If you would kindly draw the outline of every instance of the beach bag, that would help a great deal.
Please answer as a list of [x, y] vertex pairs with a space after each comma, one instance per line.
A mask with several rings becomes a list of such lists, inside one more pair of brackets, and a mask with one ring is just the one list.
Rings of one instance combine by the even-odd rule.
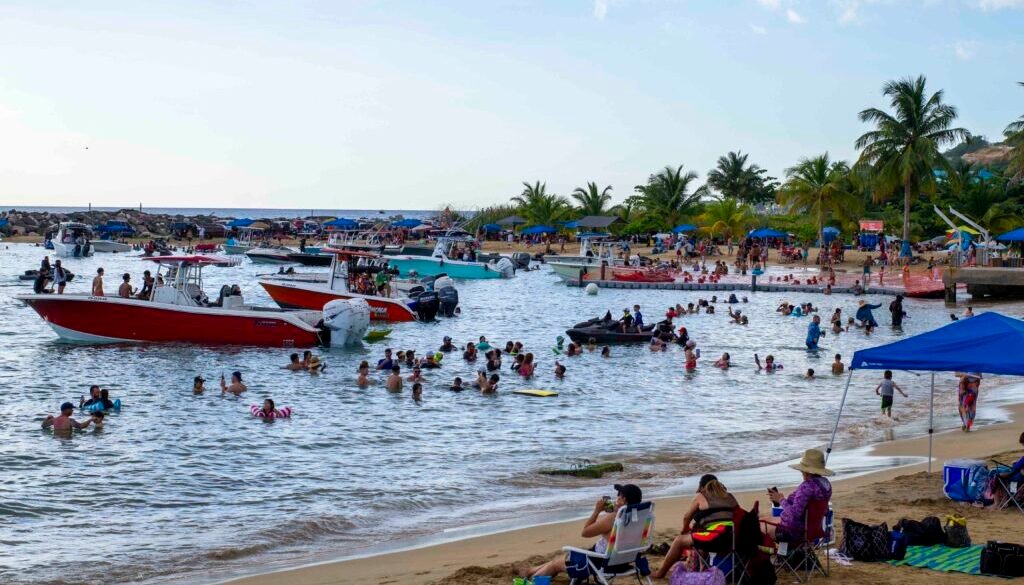
[[926, 530], [924, 526], [920, 521], [904, 518], [894, 525], [894, 531], [900, 532], [906, 540], [908, 546], [920, 546], [925, 537]]
[[971, 540], [967, 528], [967, 521], [963, 516], [957, 515], [946, 516], [945, 532], [946, 538], [945, 544], [949, 547], [954, 548], [963, 548], [971, 545]]
[[1024, 576], [1024, 546], [1016, 544], [993, 541], [989, 541], [981, 552], [980, 573], [1008, 577], [1019, 577]]
[[925, 518], [921, 521], [924, 531], [919, 544], [922, 546], [931, 546], [945, 543], [946, 539], [942, 524], [938, 517], [930, 516]]
[[684, 563], [677, 563], [673, 569], [669, 579], [669, 585], [725, 585], [725, 577], [721, 570], [719, 570], [716, 566], [704, 571], [689, 571]]
[[889, 541], [890, 537], [888, 528], [885, 523], [875, 526], [871, 526], [854, 521], [845, 517], [843, 521], [843, 540], [840, 551], [851, 559], [870, 562], [886, 560], [889, 554]]
[[889, 551], [888, 560], [904, 560], [906, 555], [908, 544], [908, 538], [905, 533], [897, 529], [890, 532], [889, 543]]
[[583, 553], [574, 551], [570, 551], [566, 560], [566, 571], [570, 580], [581, 581], [589, 580], [591, 574], [587, 555]]

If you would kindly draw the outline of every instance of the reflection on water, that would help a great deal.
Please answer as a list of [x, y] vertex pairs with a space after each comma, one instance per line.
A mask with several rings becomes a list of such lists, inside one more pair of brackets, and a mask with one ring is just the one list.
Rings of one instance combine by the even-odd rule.
[[[460, 282], [463, 316], [433, 324], [397, 324], [388, 342], [351, 349], [324, 350], [329, 369], [319, 377], [284, 371], [288, 351], [246, 347], [142, 346], [74, 346], [62, 344], [36, 314], [11, 298], [31, 289], [15, 275], [38, 265], [43, 250], [20, 244], [0, 251], [0, 382], [9, 391], [0, 399], [9, 418], [0, 428], [5, 478], [0, 487], [0, 583], [47, 583], [69, 578], [83, 583], [172, 582], [171, 574], [202, 582], [254, 569], [299, 563], [315, 554], [351, 553], [401, 537], [434, 534], [467, 523], [522, 521], [524, 508], [549, 519], [591, 494], [606, 492], [614, 478], [590, 481], [536, 475], [537, 469], [564, 466], [579, 458], [625, 461], [627, 474], [653, 493], [679, 489], [681, 478], [787, 460], [827, 441], [845, 379], [825, 374], [834, 356], [948, 323], [948, 312], [937, 302], [909, 301], [904, 332], [882, 327], [869, 339], [860, 332], [825, 337], [818, 353], [802, 348], [808, 319], [782, 317], [773, 311], [782, 299], [854, 312], [854, 298], [808, 294], [754, 294], [741, 309], [750, 316], [750, 326], [731, 325], [726, 314], [688, 316], [683, 321], [704, 354], [696, 373], [685, 375], [680, 348], [653, 354], [644, 347], [613, 346], [609, 361], [593, 353], [563, 360], [569, 370], [563, 382], [553, 378], [555, 337], [577, 321], [639, 303], [650, 321], [672, 304], [696, 301], [700, 294], [672, 291], [604, 290], [592, 297], [565, 287], [545, 269], [504, 281]], [[376, 360], [385, 347], [433, 352], [446, 334], [461, 344], [485, 334], [491, 341], [521, 340], [538, 361], [536, 380], [522, 382], [504, 366], [500, 392], [494, 396], [447, 391], [453, 377], [473, 378], [476, 367], [451, 354], [440, 370], [427, 371], [423, 404], [416, 405], [408, 394], [390, 395], [379, 385], [362, 391], [353, 384], [359, 360]], [[897, 424], [880, 419], [874, 388], [880, 376], [867, 372], [856, 374], [839, 436], [846, 446], [922, 433], [927, 419], [927, 377], [898, 372], [895, 379], [912, 397], [896, 401]], [[100, 383], [125, 404], [100, 433], [91, 430], [60, 441], [39, 430], [39, 421], [65, 400], [77, 400], [91, 383]], [[271, 304], [253, 277], [270, 269], [246, 265], [204, 271], [207, 288], [239, 283], [249, 302]], [[68, 290], [84, 290], [99, 264], [112, 277], [128, 270], [137, 278], [144, 266], [138, 259], [121, 255], [65, 262], [79, 277]], [[191, 377], [201, 373], [211, 382], [235, 369], [243, 371], [251, 390], [241, 398], [191, 394]], [[293, 419], [264, 424], [248, 415], [248, 407], [266, 397], [296, 410]], [[938, 428], [949, 427], [955, 415], [953, 377], [942, 375], [937, 390]], [[786, 368], [772, 375], [755, 373], [752, 355], [772, 353]], [[509, 394], [515, 388], [554, 389], [557, 398], [534, 398]], [[710, 366], [725, 351], [737, 366], [724, 372]], [[820, 373], [816, 380], [802, 379], [807, 367]], [[981, 403], [992, 398], [988, 379]], [[995, 415], [982, 409], [979, 425]], [[1003, 308], [1020, 315], [1021, 304]]]

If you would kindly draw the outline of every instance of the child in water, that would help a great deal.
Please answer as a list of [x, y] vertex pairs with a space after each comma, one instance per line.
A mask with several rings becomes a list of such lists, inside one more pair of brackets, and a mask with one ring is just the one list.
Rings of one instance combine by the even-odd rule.
[[770, 373], [783, 369], [782, 364], [777, 364], [773, 355], [769, 355], [766, 357], [764, 367], [761, 363], [758, 354], [755, 353], [755, 362], [759, 371], [763, 369], [767, 372]]
[[833, 375], [840, 375], [844, 373], [845, 367], [842, 361], [841, 354], [836, 353], [835, 356], [834, 362], [832, 363], [831, 368]]
[[604, 346], [601, 351], [601, 357], [605, 358], [609, 358], [611, 357], [610, 352], [610, 347], [608, 346]]
[[721, 358], [714, 363], [714, 366], [721, 369], [727, 369], [731, 366], [730, 361], [730, 355], [726, 351], [721, 357]]
[[881, 410], [887, 417], [892, 418], [892, 407], [894, 395], [894, 390], [899, 392], [903, 397], [907, 397], [900, 387], [893, 382], [893, 374], [891, 370], [885, 370], [883, 380], [877, 387], [875, 391], [881, 398]]
[[804, 377], [804, 379], [814, 379], [815, 375], [815, 371], [814, 370], [809, 368], [806, 373]]
[[418, 382], [413, 384], [412, 389], [412, 397], [414, 401], [419, 402], [422, 398], [422, 384]]
[[688, 345], [685, 350], [685, 367], [686, 371], [691, 372], [696, 370], [697, 364], [697, 360], [699, 356], [698, 352], [694, 350], [692, 346]]
[[464, 390], [462, 377], [455, 377], [454, 381], [449, 390], [456, 392], [460, 392]]
[[555, 361], [555, 377], [560, 380], [565, 378], [566, 367], [559, 362]]

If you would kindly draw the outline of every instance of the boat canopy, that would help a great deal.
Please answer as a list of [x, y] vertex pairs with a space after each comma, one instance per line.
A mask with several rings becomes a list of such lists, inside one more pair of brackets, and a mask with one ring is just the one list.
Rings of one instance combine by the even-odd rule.
[[141, 260], [154, 262], [161, 265], [205, 265], [230, 266], [234, 263], [229, 259], [216, 256], [206, 256], [195, 255], [191, 256], [161, 256], [144, 258]]

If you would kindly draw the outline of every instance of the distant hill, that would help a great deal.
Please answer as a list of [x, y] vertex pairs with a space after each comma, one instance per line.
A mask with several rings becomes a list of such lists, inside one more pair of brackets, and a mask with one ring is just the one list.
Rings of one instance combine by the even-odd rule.
[[977, 165], [985, 167], [1000, 167], [1008, 163], [1012, 148], [1002, 143], [989, 143], [984, 136], [975, 136], [969, 140], [961, 143], [943, 153], [947, 160], [954, 164], [961, 160], [973, 165]]

